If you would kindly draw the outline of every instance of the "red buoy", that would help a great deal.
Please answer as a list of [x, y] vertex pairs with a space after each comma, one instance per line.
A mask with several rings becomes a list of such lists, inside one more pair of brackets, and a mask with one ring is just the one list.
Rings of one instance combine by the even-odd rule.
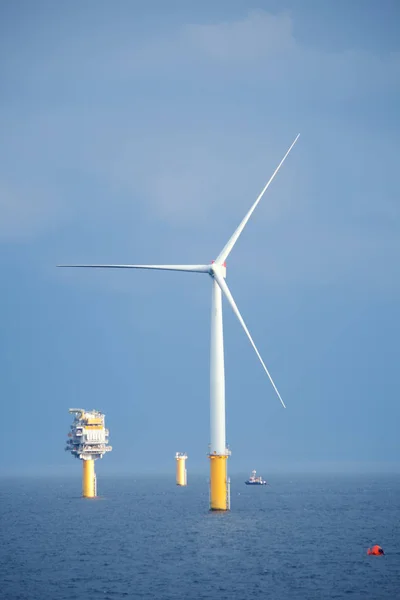
[[368, 548], [367, 553], [369, 555], [373, 555], [377, 556], [380, 555], [384, 555], [384, 552], [382, 548], [378, 545], [375, 545], [370, 548]]

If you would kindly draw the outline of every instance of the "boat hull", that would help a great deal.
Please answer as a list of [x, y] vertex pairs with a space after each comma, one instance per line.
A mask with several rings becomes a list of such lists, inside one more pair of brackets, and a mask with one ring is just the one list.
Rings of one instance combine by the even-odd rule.
[[259, 486], [267, 485], [267, 482], [255, 482], [245, 481], [245, 483], [246, 485]]

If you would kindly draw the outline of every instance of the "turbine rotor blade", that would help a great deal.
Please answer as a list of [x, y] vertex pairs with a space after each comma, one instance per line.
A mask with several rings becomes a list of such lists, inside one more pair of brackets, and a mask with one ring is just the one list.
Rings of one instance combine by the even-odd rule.
[[188, 272], [209, 273], [210, 271], [210, 265], [144, 265], [112, 264], [106, 265], [94, 264], [90, 265], [86, 264], [81, 264], [79, 265], [57, 265], [57, 267], [68, 268], [98, 268], [121, 269], [148, 269], [157, 270], [180, 271]]
[[213, 271], [213, 275], [223, 293], [227, 299], [244, 330], [263, 367], [278, 397], [283, 407], [286, 408], [286, 407], [276, 386], [261, 356], [253, 340], [241, 315], [236, 304], [228, 287], [224, 279], [217, 273]]
[[299, 138], [300, 134], [298, 134], [272, 175], [260, 194], [240, 224], [226, 244], [215, 261], [218, 264], [223, 264], [226, 260], [231, 251], [244, 228], [258, 204], [275, 177], [281, 167], [295, 144]]

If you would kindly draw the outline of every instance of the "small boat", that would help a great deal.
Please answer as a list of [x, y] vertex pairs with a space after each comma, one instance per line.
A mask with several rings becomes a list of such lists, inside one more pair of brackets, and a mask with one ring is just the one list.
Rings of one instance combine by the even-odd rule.
[[256, 477], [256, 470], [253, 470], [249, 479], [245, 481], [245, 484], [248, 485], [268, 485], [267, 481], [263, 480], [261, 476]]

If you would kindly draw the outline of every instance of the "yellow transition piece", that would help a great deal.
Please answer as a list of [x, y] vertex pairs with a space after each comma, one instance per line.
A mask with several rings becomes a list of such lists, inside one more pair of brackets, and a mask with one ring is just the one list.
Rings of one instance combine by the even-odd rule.
[[185, 458], [177, 458], [176, 461], [176, 484], [180, 486], [187, 486], [186, 477]]
[[224, 511], [229, 510], [228, 506], [227, 491], [227, 455], [209, 455], [210, 461], [210, 510], [217, 510]]
[[94, 460], [83, 460], [83, 481], [82, 479], [83, 486], [82, 493], [83, 497], [88, 498], [94, 498], [96, 495], [96, 484], [94, 464]]

